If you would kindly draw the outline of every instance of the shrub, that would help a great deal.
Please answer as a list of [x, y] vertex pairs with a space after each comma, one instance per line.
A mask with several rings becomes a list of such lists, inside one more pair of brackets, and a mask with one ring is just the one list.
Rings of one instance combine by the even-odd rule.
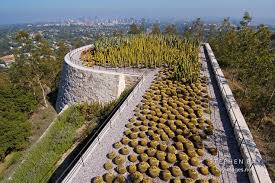
[[149, 171], [149, 175], [154, 178], [159, 176], [160, 172], [160, 169], [156, 166], [151, 166], [148, 171]]
[[180, 168], [177, 166], [173, 166], [171, 170], [173, 176], [176, 177], [182, 176], [182, 172]]

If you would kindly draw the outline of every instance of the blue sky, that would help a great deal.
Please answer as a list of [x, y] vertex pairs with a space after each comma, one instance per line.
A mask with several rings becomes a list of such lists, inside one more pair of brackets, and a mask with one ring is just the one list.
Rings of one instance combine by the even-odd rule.
[[254, 18], [275, 19], [275, 0], [139, 0], [135, 1], [131, 0], [0, 0], [1, 5], [0, 8], [0, 24], [31, 22], [55, 20], [72, 17], [90, 16], [109, 17], [134, 17], [157, 18], [173, 17], [180, 18], [187, 18], [191, 19], [197, 17], [220, 17], [218, 18], [229, 17], [237, 18], [241, 17], [244, 11], [249, 11]]

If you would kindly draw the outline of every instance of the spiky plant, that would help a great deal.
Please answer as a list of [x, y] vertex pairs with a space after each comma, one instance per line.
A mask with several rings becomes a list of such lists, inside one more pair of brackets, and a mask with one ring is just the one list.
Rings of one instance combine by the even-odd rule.
[[198, 177], [198, 172], [197, 174], [196, 170], [192, 169], [188, 169], [188, 176], [193, 179], [197, 179]]
[[93, 181], [95, 183], [104, 183], [104, 181], [102, 177], [100, 176], [98, 176], [94, 178]]
[[167, 162], [171, 163], [175, 163], [177, 160], [176, 155], [172, 153], [168, 153], [167, 156]]
[[114, 167], [113, 166], [112, 162], [106, 162], [104, 165], [104, 169], [106, 170], [110, 170]]
[[104, 179], [106, 183], [112, 183], [114, 181], [115, 177], [115, 175], [114, 174], [109, 172], [110, 173], [106, 173], [104, 176]]
[[132, 182], [137, 183], [142, 181], [144, 177], [142, 173], [138, 172], [136, 172], [132, 174], [131, 175], [130, 177]]
[[138, 170], [137, 169], [135, 164], [132, 164], [127, 167], [129, 173], [134, 173]]
[[127, 147], [124, 147], [119, 150], [120, 154], [124, 155], [128, 155], [130, 151], [131, 150]]
[[109, 153], [108, 152], [107, 156], [109, 159], [113, 159], [117, 156], [116, 152], [113, 151]]
[[121, 174], [125, 174], [127, 171], [126, 167], [122, 166], [124, 165], [120, 165], [116, 167], [116, 169], [117, 173]]
[[153, 178], [158, 177], [160, 173], [160, 169], [156, 166], [151, 166], [148, 171], [150, 176]]
[[144, 173], [145, 173], [150, 166], [147, 162], [141, 162], [138, 164], [138, 168], [139, 172]]
[[209, 167], [211, 174], [213, 174], [214, 176], [218, 176], [217, 177], [221, 175], [221, 171], [215, 166], [211, 166]]
[[178, 177], [182, 176], [182, 172], [180, 168], [177, 166], [173, 166], [171, 169], [172, 174], [174, 177]]
[[114, 181], [114, 183], [126, 183], [126, 178], [124, 176], [120, 175], [116, 177]]

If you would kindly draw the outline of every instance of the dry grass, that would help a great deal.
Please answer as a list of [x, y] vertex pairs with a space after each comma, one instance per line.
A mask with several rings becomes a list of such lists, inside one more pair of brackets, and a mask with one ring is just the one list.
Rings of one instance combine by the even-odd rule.
[[[267, 117], [263, 120], [262, 124], [258, 129], [258, 125], [257, 123], [256, 125], [254, 121], [251, 121], [245, 117], [256, 144], [263, 158], [266, 162], [266, 165], [270, 176], [273, 182], [275, 182], [275, 134], [275, 113], [272, 113]], [[244, 92], [244, 88], [241, 83], [233, 78], [232, 77], [233, 70], [226, 69], [222, 69], [225, 76], [229, 82], [229, 85], [244, 115], [248, 113], [252, 106], [249, 102], [239, 97], [238, 98], [238, 93], [243, 92]]]

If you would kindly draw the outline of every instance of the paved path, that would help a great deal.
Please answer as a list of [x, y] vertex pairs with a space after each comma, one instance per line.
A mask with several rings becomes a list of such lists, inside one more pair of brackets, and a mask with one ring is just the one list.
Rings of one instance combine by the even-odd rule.
[[109, 152], [113, 151], [112, 144], [113, 144], [121, 139], [123, 135], [123, 133], [126, 129], [125, 124], [127, 124], [130, 117], [134, 115], [133, 109], [135, 109], [136, 105], [140, 103], [143, 95], [146, 89], [150, 87], [151, 83], [155, 77], [154, 75], [157, 73], [157, 69], [146, 74], [145, 79], [138, 92], [134, 96], [125, 108], [121, 111], [121, 115], [112, 123], [112, 127], [101, 139], [100, 144], [95, 147], [94, 149], [84, 161], [84, 165], [80, 167], [73, 177], [68, 181], [71, 183], [78, 183], [91, 182], [91, 179], [96, 176], [101, 175], [107, 171], [103, 169], [103, 164], [107, 162], [108, 160], [106, 156]]
[[203, 48], [201, 48], [200, 53], [202, 64], [202, 70], [203, 74], [208, 78], [208, 91], [211, 98], [210, 102], [210, 106], [211, 112], [210, 118], [213, 123], [215, 128], [215, 132], [213, 138], [210, 140], [215, 143], [215, 145], [218, 149], [219, 153], [217, 158], [215, 160], [220, 167], [222, 171], [221, 182], [230, 183], [244, 183], [249, 182], [248, 178], [247, 173], [240, 171], [245, 169], [243, 164], [238, 162], [243, 160], [242, 159], [240, 151], [237, 142], [235, 138], [233, 129], [230, 122], [226, 109], [213, 72], [211, 68], [210, 62], [207, 56], [205, 56]]

